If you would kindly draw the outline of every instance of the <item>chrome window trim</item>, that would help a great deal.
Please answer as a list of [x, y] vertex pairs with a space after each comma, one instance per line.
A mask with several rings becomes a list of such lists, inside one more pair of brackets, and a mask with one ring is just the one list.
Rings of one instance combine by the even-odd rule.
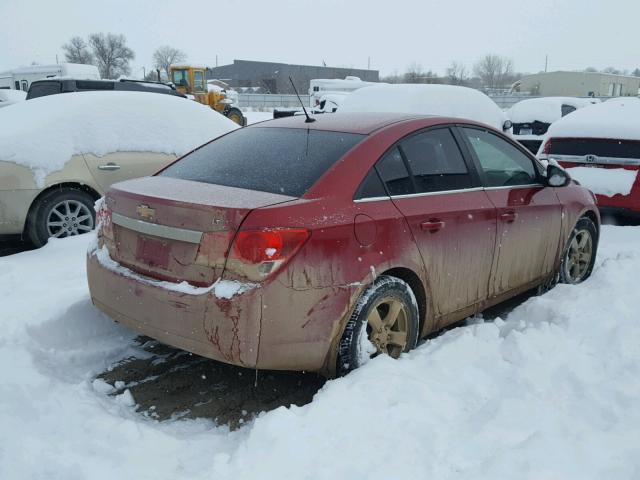
[[190, 243], [199, 244], [202, 238], [203, 232], [163, 225], [155, 224], [127, 217], [113, 211], [112, 216], [112, 223], [143, 234], [179, 241]]
[[546, 186], [540, 183], [533, 183], [533, 184], [511, 185], [503, 186], [485, 187], [484, 190], [501, 190], [506, 189], [523, 188], [540, 187], [544, 187]]
[[461, 189], [419, 193], [399, 195], [395, 195], [380, 197], [372, 197], [354, 200], [354, 203], [374, 202], [375, 201], [398, 199], [411, 198], [427, 196], [461, 193], [495, 190], [500, 190], [520, 188], [540, 187], [545, 188], [545, 185], [538, 183], [533, 184], [513, 185], [506, 186], [486, 187], [474, 187], [466, 189]]
[[354, 203], [373, 202], [378, 201], [389, 200], [392, 198], [389, 196], [381, 196], [377, 197], [369, 197], [357, 199], [353, 200]]
[[389, 198], [396, 199], [411, 198], [418, 197], [438, 195], [449, 194], [461, 193], [482, 191], [484, 187], [470, 187], [472, 188], [439, 191], [431, 192], [425, 192], [409, 194], [399, 195], [393, 195]]
[[570, 163], [577, 163], [587, 165], [610, 164], [614, 164], [636, 166], [640, 166], [640, 159], [620, 157], [594, 156], [594, 161], [589, 161], [585, 160], [591, 155], [581, 155], [583, 156], [576, 155], [554, 154], [547, 154], [547, 159], [552, 160]]

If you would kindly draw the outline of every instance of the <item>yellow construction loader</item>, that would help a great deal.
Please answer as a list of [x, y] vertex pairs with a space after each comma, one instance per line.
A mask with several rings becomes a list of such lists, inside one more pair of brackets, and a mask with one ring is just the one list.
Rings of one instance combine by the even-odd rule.
[[192, 65], [171, 65], [169, 69], [170, 79], [175, 85], [177, 90], [183, 94], [192, 96], [195, 101], [209, 106], [238, 124], [242, 126], [246, 125], [246, 120], [239, 108], [232, 106], [232, 101], [229, 97], [225, 89], [216, 86], [212, 86], [211, 91], [208, 87], [206, 76], [206, 68]]

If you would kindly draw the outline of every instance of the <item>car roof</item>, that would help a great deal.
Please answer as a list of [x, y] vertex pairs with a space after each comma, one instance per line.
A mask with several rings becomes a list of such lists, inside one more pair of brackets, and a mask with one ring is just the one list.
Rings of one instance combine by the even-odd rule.
[[298, 115], [257, 123], [249, 126], [248, 128], [265, 127], [299, 128], [361, 134], [369, 134], [377, 130], [395, 123], [423, 118], [432, 118], [435, 120], [440, 117], [402, 113], [372, 113], [368, 112], [348, 113], [328, 113], [312, 116], [316, 121], [307, 124], [305, 115]]

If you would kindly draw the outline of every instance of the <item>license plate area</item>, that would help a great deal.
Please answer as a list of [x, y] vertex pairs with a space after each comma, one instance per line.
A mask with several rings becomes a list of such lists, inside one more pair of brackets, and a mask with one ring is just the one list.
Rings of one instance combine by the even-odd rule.
[[135, 256], [136, 260], [151, 267], [158, 268], [167, 269], [169, 261], [169, 252], [170, 248], [168, 244], [164, 241], [143, 236], [138, 236]]

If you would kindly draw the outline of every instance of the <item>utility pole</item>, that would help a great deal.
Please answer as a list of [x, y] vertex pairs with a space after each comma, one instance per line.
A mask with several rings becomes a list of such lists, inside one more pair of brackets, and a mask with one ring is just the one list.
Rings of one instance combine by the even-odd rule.
[[545, 57], [545, 66], [544, 70], [545, 74], [547, 72], [548, 64], [548, 54], [546, 54]]
[[369, 55], [368, 60], [367, 69], [370, 70], [371, 57]]
[[218, 67], [218, 54], [216, 54], [216, 58], [215, 63], [216, 67]]

